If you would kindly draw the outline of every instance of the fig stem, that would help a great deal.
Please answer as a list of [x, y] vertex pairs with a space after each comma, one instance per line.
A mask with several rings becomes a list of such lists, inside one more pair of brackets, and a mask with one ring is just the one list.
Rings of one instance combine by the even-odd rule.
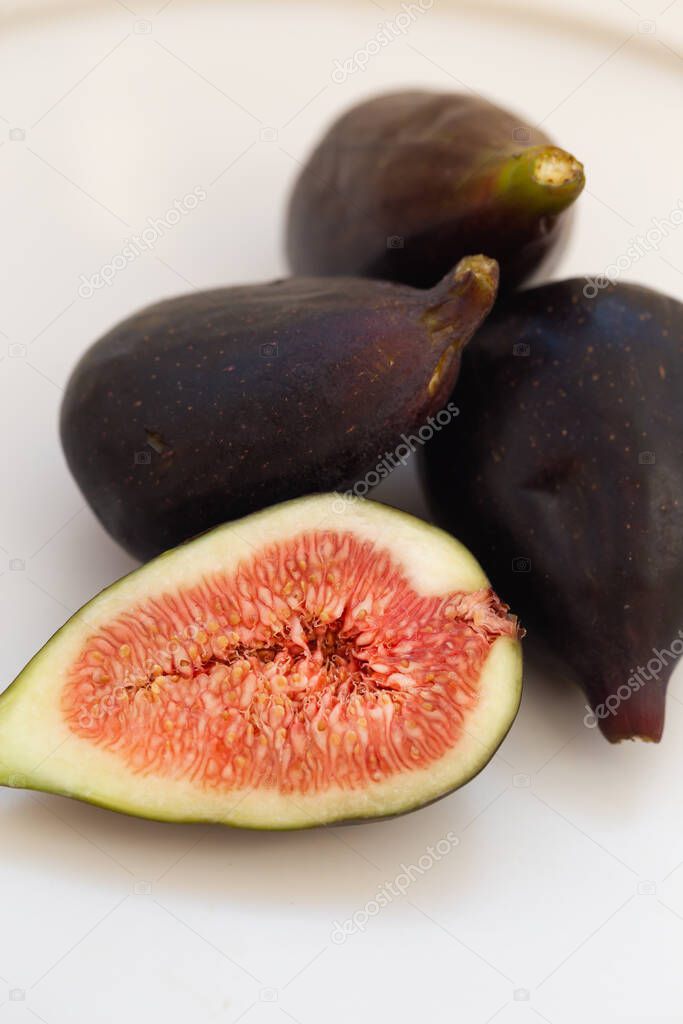
[[585, 180], [583, 165], [569, 153], [555, 146], [531, 146], [508, 158], [493, 171], [493, 188], [500, 200], [506, 200], [517, 209], [542, 214], [555, 215], [567, 208], [578, 196], [584, 188]]
[[429, 395], [437, 395], [449, 374], [453, 377], [453, 368], [458, 365], [461, 351], [490, 312], [497, 294], [499, 275], [498, 263], [494, 259], [481, 255], [466, 256], [433, 288], [427, 292], [428, 303], [423, 315], [423, 320], [433, 343], [440, 349], [441, 355], [428, 384]]
[[428, 301], [424, 314], [424, 320], [435, 343], [455, 344], [459, 341], [461, 346], [465, 344], [488, 314], [496, 298], [499, 276], [498, 264], [495, 260], [482, 255], [466, 256], [439, 282], [426, 293]]

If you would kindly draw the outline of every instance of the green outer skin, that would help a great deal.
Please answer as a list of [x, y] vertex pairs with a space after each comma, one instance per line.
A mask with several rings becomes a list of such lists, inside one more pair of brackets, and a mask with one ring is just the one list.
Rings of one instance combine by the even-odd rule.
[[[522, 646], [518, 640], [515, 644], [516, 658], [514, 683], [517, 693], [515, 705], [506, 729], [492, 741], [491, 748], [485, 753], [470, 775], [452, 788], [427, 802], [413, 801], [389, 815], [339, 819], [321, 823], [313, 820], [309, 825], [258, 826], [206, 818], [190, 818], [169, 814], [155, 816], [152, 820], [143, 814], [123, 805], [115, 805], [92, 798], [85, 798], [58, 787], [35, 786], [22, 780], [22, 786], [12, 786], [10, 781], [15, 773], [5, 765], [0, 751], [0, 787], [17, 788], [62, 796], [131, 817], [177, 824], [216, 824], [254, 831], [299, 831], [304, 829], [391, 819], [436, 802], [469, 782], [485, 768], [506, 737], [516, 717], [521, 700], [522, 688]], [[22, 680], [45, 662], [49, 664], [50, 649], [54, 642], [72, 626], [87, 607], [101, 596], [113, 591], [125, 581], [145, 573], [151, 565], [158, 567], [164, 560], [171, 559], [177, 549], [171, 549], [105, 588], [72, 616], [60, 629], [56, 631], [0, 696], [0, 721], [3, 714], [20, 695]], [[459, 552], [467, 550], [458, 541], [445, 531], [426, 522], [421, 522], [423, 529], [447, 538]], [[382, 506], [387, 516], [412, 521], [415, 517], [388, 506]], [[202, 535], [180, 546], [186, 549], [201, 542], [206, 535]], [[295, 505], [304, 499], [295, 499], [280, 504], [278, 508]], [[268, 513], [270, 508], [247, 517], [252, 521]], [[210, 533], [221, 531], [220, 526]]]

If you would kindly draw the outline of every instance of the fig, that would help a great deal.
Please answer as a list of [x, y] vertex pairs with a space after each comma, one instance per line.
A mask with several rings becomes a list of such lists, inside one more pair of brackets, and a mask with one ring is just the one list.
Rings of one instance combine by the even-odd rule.
[[430, 802], [464, 784], [489, 761], [513, 721], [520, 699], [521, 660], [517, 624], [497, 598], [473, 556], [447, 534], [409, 516], [377, 504], [331, 494], [298, 499], [221, 527], [161, 556], [109, 588], [74, 615], [31, 662], [0, 700], [0, 783], [62, 794], [134, 815], [166, 821], [206, 821], [262, 829], [286, 829], [398, 814]]
[[425, 477], [436, 520], [456, 533], [483, 563], [502, 599], [513, 602], [531, 634], [560, 659], [586, 691], [592, 710], [584, 720], [612, 741], [638, 737], [658, 742], [663, 732], [666, 684], [683, 646], [683, 411], [683, 305], [664, 295], [633, 284], [612, 284], [601, 289], [583, 280], [565, 280], [516, 294], [502, 306], [468, 353], [455, 394], [460, 416], [433, 439], [424, 454]]
[[583, 167], [572, 155], [554, 146], [540, 129], [522, 127], [517, 116], [474, 95], [407, 90], [373, 98], [351, 108], [332, 125], [303, 168], [292, 192], [287, 221], [287, 252], [294, 273], [332, 275], [356, 274], [431, 288], [465, 253], [482, 251], [499, 260], [502, 288], [511, 288], [530, 274], [560, 241], [566, 212], [584, 187]]
[[446, 403], [458, 371], [461, 349], [490, 310], [497, 290], [497, 264], [484, 256], [465, 258], [431, 291], [360, 279], [298, 279], [195, 293], [159, 303], [121, 323], [91, 347], [81, 359], [67, 385], [61, 412], [61, 438], [68, 465], [91, 507], [109, 533], [133, 555], [145, 559], [211, 527], [281, 501], [315, 491], [347, 489], [364, 476], [405, 432], [417, 428]]

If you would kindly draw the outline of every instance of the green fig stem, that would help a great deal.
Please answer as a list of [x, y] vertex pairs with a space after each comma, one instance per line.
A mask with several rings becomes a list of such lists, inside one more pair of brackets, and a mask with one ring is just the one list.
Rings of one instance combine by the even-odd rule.
[[557, 147], [541, 145], [530, 147], [504, 160], [493, 172], [491, 186], [500, 201], [507, 201], [512, 206], [522, 211], [532, 212], [538, 215], [556, 215], [571, 205], [585, 187], [584, 166], [569, 153]]
[[441, 356], [429, 382], [428, 388], [430, 395], [436, 395], [461, 351], [490, 312], [497, 294], [499, 278], [499, 269], [496, 261], [483, 255], [475, 255], [462, 258], [455, 268], [433, 288], [427, 291], [428, 303], [422, 317], [433, 343], [441, 350]]

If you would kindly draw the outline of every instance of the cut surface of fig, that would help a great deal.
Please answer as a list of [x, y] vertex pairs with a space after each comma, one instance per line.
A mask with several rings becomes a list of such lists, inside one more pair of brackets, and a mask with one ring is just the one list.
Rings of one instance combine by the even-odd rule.
[[520, 697], [520, 661], [516, 622], [496, 597], [474, 559], [447, 535], [405, 515], [372, 503], [325, 495], [291, 502], [219, 529], [152, 562], [103, 593], [70, 620], [31, 663], [0, 702], [0, 779], [67, 794], [134, 814], [169, 820], [209, 820], [261, 828], [286, 828], [393, 814], [424, 804], [463, 784], [489, 760], [512, 722]]

